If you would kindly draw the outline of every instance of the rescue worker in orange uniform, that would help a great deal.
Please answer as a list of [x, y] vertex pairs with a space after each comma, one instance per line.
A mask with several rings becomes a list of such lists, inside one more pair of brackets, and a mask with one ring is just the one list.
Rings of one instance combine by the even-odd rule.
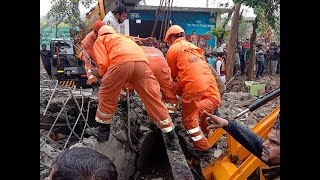
[[[134, 41], [142, 48], [144, 52], [148, 59], [149, 65], [150, 68], [158, 82], [160, 86], [160, 90], [162, 97], [162, 99], [167, 108], [169, 113], [175, 113], [177, 109], [178, 100], [174, 88], [174, 84], [173, 80], [171, 76], [171, 70], [162, 52], [158, 49], [152, 46], [145, 46], [140, 39], [134, 39], [130, 38]], [[130, 91], [133, 91], [133, 87], [128, 83], [125, 88], [129, 88]], [[125, 109], [126, 103], [126, 101], [122, 100], [123, 104], [125, 105], [121, 106]]]
[[[102, 21], [96, 21], [94, 24], [93, 31], [92, 31], [86, 35], [84, 39], [82, 40], [81, 45], [82, 48], [89, 57], [96, 63], [95, 56], [93, 50], [93, 45], [98, 36], [98, 32], [101, 27], [106, 24]], [[85, 56], [82, 52], [80, 55], [80, 59], [84, 61], [85, 63], [85, 69], [87, 73], [87, 79], [88, 77], [87, 84], [92, 86], [93, 90], [93, 93], [97, 93], [99, 87], [97, 81], [98, 81], [97, 77], [93, 75], [93, 69], [96, 68]]]
[[87, 131], [88, 134], [95, 134], [98, 141], [103, 142], [108, 140], [110, 132], [110, 125], [113, 119], [114, 113], [117, 107], [118, 97], [121, 90], [128, 81], [137, 92], [142, 100], [146, 108], [148, 114], [152, 120], [171, 141], [170, 142], [176, 143], [177, 136], [174, 130], [174, 125], [170, 117], [167, 109], [160, 99], [160, 89], [159, 84], [153, 74], [148, 64], [148, 60], [143, 51], [135, 42], [130, 39], [116, 33], [116, 31], [110, 26], [104, 24], [98, 32], [98, 37], [93, 47], [95, 56], [99, 67], [99, 73], [102, 77], [101, 84], [98, 95], [99, 101], [95, 119], [101, 126], [91, 129], [93, 133]]
[[174, 89], [174, 84], [173, 80], [171, 76], [171, 70], [162, 52], [158, 49], [152, 46], [140, 46], [144, 51], [145, 55], [147, 56], [150, 68], [152, 71], [160, 86], [160, 91], [162, 95], [162, 98], [165, 104], [168, 109], [169, 113], [174, 113], [176, 110], [176, 108], [178, 101], [175, 90]]
[[[130, 37], [133, 41], [137, 43], [143, 50], [148, 59], [149, 65], [150, 68], [158, 82], [160, 87], [160, 91], [162, 96], [162, 99], [168, 110], [169, 114], [172, 114], [176, 112], [177, 108], [178, 101], [175, 90], [174, 89], [174, 84], [173, 80], [171, 76], [171, 70], [167, 63], [167, 62], [162, 52], [158, 49], [152, 46], [145, 46], [140, 39], [133, 39]], [[127, 82], [121, 93], [121, 97], [119, 101], [120, 107], [119, 112], [125, 111], [127, 110], [126, 93], [125, 95], [126, 88], [128, 88], [130, 93], [132, 94], [134, 90], [131, 84]]]
[[189, 42], [185, 38], [185, 32], [179, 25], [173, 25], [167, 30], [164, 41], [170, 45], [169, 49], [166, 56], [168, 64], [171, 69], [171, 74], [173, 79], [176, 79], [176, 92], [181, 96], [182, 104], [182, 122], [190, 138], [192, 139], [195, 150], [199, 155], [199, 156], [204, 158], [210, 154], [209, 150], [210, 146], [206, 137], [199, 126], [198, 120], [199, 116], [205, 121], [206, 115], [204, 114], [204, 110], [211, 113], [221, 105], [221, 99], [217, 84], [213, 75], [203, 55], [203, 50]]

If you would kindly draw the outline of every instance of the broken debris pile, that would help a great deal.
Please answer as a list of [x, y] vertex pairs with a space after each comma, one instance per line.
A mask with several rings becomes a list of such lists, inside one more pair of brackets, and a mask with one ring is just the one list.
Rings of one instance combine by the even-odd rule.
[[[55, 86], [55, 81], [50, 80], [44, 76], [40, 76], [40, 135], [40, 180], [49, 175], [49, 171], [52, 161], [59, 152], [72, 146], [85, 146], [91, 148], [108, 156], [114, 163], [117, 169], [119, 175], [119, 179], [128, 179], [135, 174], [136, 178], [142, 178], [155, 177], [155, 170], [150, 171], [145, 169], [144, 164], [140, 162], [140, 168], [137, 168], [135, 162], [141, 158], [140, 150], [144, 148], [148, 149], [153, 148], [148, 145], [142, 145], [144, 140], [152, 130], [156, 130], [155, 124], [152, 124], [140, 99], [136, 96], [131, 99], [130, 104], [131, 109], [130, 118], [130, 125], [128, 122], [127, 110], [119, 105], [119, 110], [115, 114], [111, 128], [111, 133], [108, 142], [104, 143], [98, 143], [93, 137], [89, 137], [84, 133], [83, 138], [81, 135], [85, 126], [84, 119], [78, 115], [82, 112], [86, 119], [90, 127], [94, 127], [97, 125], [94, 119], [98, 102], [96, 96], [88, 95], [84, 92], [92, 90], [87, 88], [81, 92], [76, 91], [72, 91], [75, 98], [81, 109], [80, 111], [72, 97], [68, 98], [70, 94], [69, 89], [58, 87], [55, 92], [51, 101], [50, 98]], [[169, 169], [167, 174], [158, 173], [158, 177], [169, 177], [165, 179], [172, 179], [172, 175]], [[148, 155], [144, 155], [142, 162], [148, 159]], [[70, 132], [74, 125], [76, 125], [73, 133]], [[47, 111], [46, 109], [48, 102], [50, 102]], [[57, 120], [54, 126], [52, 126], [55, 120]], [[130, 137], [127, 130], [130, 129]], [[80, 141], [78, 137], [82, 137]], [[78, 136], [74, 135], [75, 132]]]

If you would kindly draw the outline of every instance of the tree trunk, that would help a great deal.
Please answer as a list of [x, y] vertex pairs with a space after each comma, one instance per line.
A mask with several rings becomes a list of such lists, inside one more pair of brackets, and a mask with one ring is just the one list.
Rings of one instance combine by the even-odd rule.
[[[235, 9], [235, 6], [233, 6], [231, 10], [228, 14], [227, 18], [224, 22], [222, 26], [222, 27], [224, 30], [229, 21]], [[217, 37], [217, 41], [221, 43], [219, 44], [222, 44], [222, 40], [224, 39], [224, 35], [226, 34], [223, 34], [219, 37]]]
[[236, 38], [238, 30], [239, 24], [239, 20], [240, 16], [239, 15], [241, 4], [236, 4], [235, 7], [235, 9], [232, 21], [231, 26], [230, 34], [228, 42], [227, 58], [226, 69], [226, 80], [228, 83], [229, 79], [233, 76], [234, 58], [236, 45]]
[[254, 45], [254, 43], [256, 39], [256, 30], [258, 22], [258, 20], [256, 16], [254, 23], [253, 21], [253, 30], [250, 40], [250, 49], [249, 62], [247, 74], [248, 80], [253, 80], [253, 73], [255, 58]]
[[225, 29], [225, 28], [228, 23], [228, 22], [230, 19], [232, 15], [235, 10], [235, 6], [233, 6], [231, 10], [228, 14], [227, 18], [224, 22], [222, 26], [223, 29]]
[[[242, 10], [239, 17], [239, 21], [243, 20], [242, 19], [243, 17], [243, 13], [244, 9], [242, 9]], [[237, 35], [236, 42], [239, 42], [239, 29], [238, 27]], [[239, 25], [240, 27], [240, 23], [242, 22], [239, 22]]]

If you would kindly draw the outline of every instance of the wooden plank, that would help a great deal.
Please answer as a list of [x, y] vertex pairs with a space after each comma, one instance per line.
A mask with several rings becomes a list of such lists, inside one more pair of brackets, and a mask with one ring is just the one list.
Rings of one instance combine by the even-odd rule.
[[183, 152], [179, 143], [178, 138], [176, 142], [177, 144], [177, 148], [173, 148], [168, 145], [169, 144], [169, 140], [167, 136], [163, 135], [164, 144], [165, 144], [168, 157], [172, 171], [173, 176], [175, 180], [194, 180], [194, 178], [191, 171]]

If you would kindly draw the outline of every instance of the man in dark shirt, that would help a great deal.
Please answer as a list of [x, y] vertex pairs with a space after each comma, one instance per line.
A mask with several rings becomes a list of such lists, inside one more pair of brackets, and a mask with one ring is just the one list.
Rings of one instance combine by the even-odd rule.
[[46, 49], [46, 45], [44, 44], [42, 44], [42, 50], [40, 50], [40, 53], [42, 61], [46, 71], [50, 78], [52, 78], [51, 67], [51, 57], [52, 59], [51, 51]]
[[249, 151], [269, 166], [270, 167], [266, 169], [262, 169], [262, 172], [267, 179], [280, 179], [280, 113], [276, 122], [269, 133], [266, 140], [265, 140], [250, 130], [238, 124], [234, 121], [230, 121], [211, 114], [205, 112], [208, 117], [207, 118], [208, 123], [212, 125], [207, 128], [210, 129], [222, 127], [224, 129], [237, 141]]
[[271, 49], [271, 75], [275, 75], [277, 70], [277, 66], [280, 58], [280, 52], [278, 48], [276, 47], [278, 46], [273, 46]]

